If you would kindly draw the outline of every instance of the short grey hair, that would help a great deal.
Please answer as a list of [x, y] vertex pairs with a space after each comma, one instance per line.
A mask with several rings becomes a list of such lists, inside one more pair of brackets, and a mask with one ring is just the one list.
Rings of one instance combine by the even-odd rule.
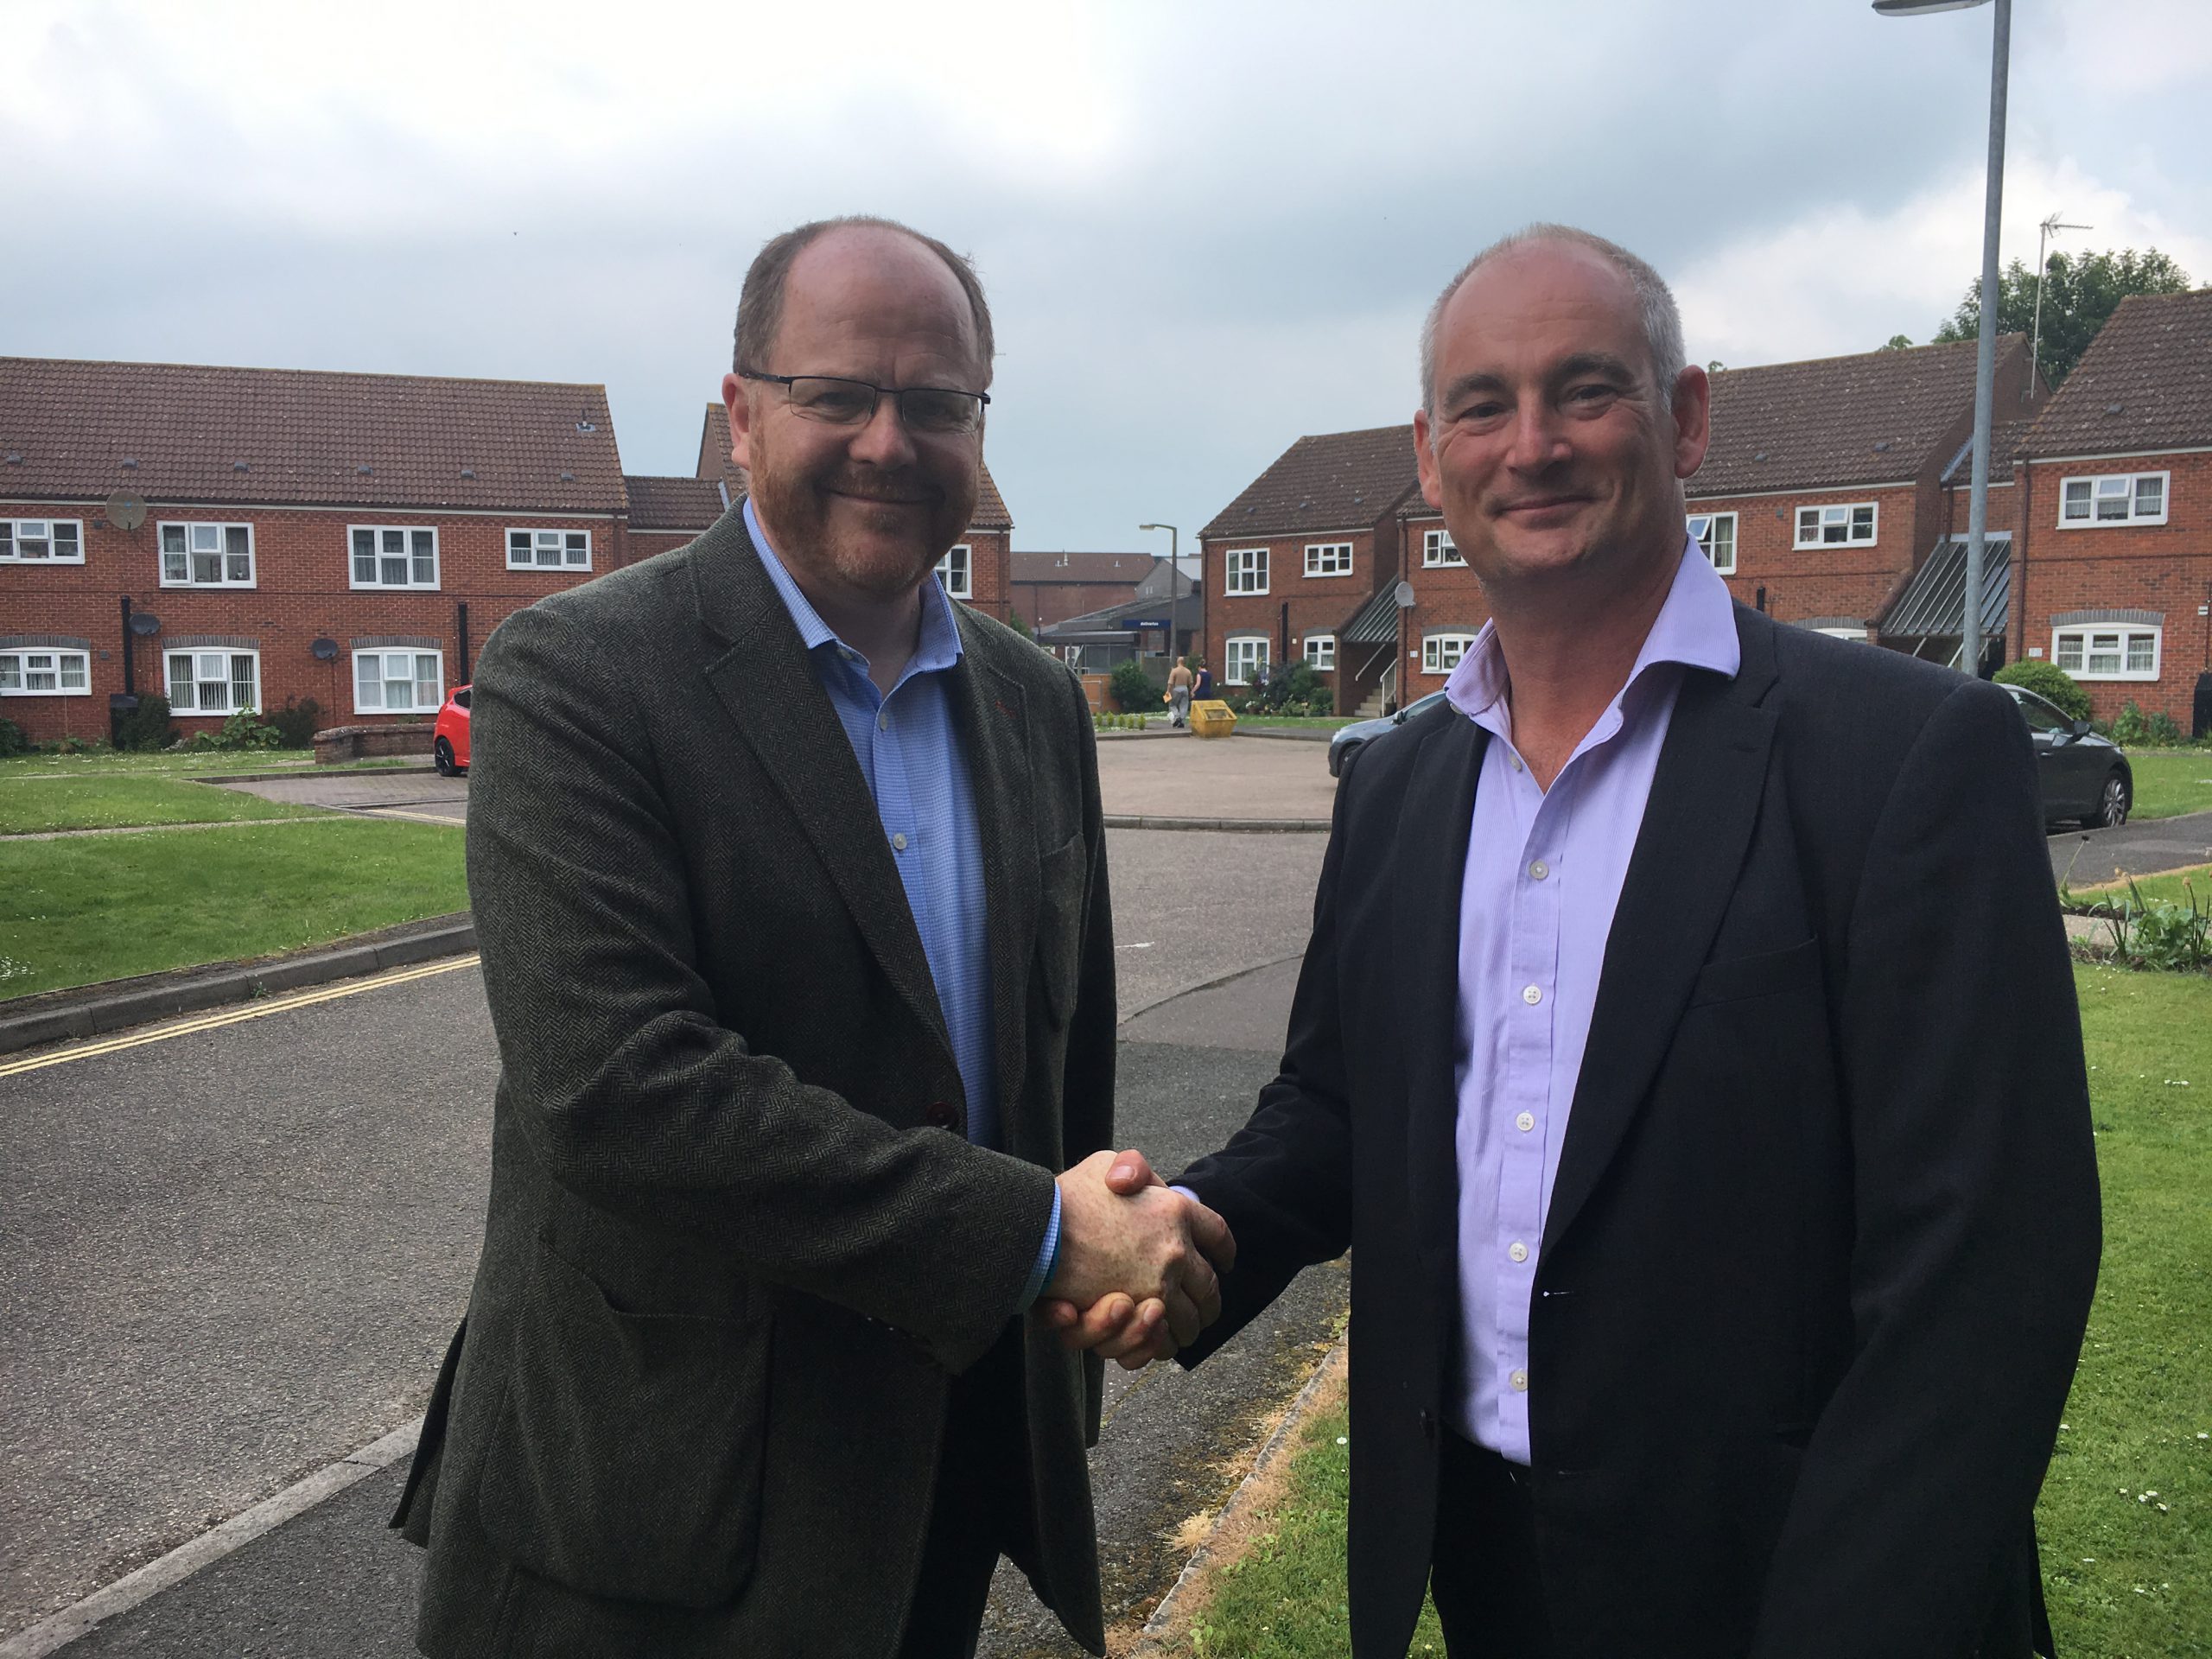
[[744, 280], [736, 316], [733, 367], [740, 372], [764, 368], [779, 334], [789, 272], [801, 253], [823, 234], [850, 228], [884, 230], [905, 236], [932, 252], [946, 265], [962, 289], [971, 310], [985, 385], [989, 384], [995, 345], [990, 314], [979, 276], [970, 261], [943, 242], [895, 220], [874, 215], [849, 215], [810, 221], [771, 238], [754, 257]]
[[1662, 399], [1671, 400], [1675, 383], [1688, 363], [1679, 308], [1666, 282], [1649, 263], [1614, 242], [1580, 228], [1555, 223], [1535, 223], [1504, 236], [1479, 252], [1454, 276], [1429, 309], [1419, 336], [1422, 407], [1435, 419], [1437, 338], [1443, 314], [1452, 298], [1474, 271], [1497, 257], [1525, 246], [1544, 243], [1565, 244], [1593, 251], [1630, 282], [1636, 295], [1646, 345]]

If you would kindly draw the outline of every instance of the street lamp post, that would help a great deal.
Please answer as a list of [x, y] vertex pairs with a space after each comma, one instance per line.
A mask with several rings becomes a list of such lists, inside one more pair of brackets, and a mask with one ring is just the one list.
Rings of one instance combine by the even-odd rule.
[[[1992, 78], [1971, 494], [1960, 664], [1968, 674], [1978, 676], [1980, 659], [1981, 596], [1992, 442], [1994, 355], [1999, 287], [1999, 257], [2012, 8], [2012, 0], [1995, 0]], [[1873, 0], [1873, 10], [1886, 16], [1906, 16], [1978, 7], [1992, 0]]]
[[[1168, 531], [1171, 537], [1167, 653], [1173, 662], [1177, 657], [1175, 645], [1176, 613], [1179, 597], [1176, 585], [1180, 576], [1179, 564], [1177, 550], [1180, 534], [1175, 525], [1165, 524], [1146, 523], [1137, 526], [1142, 531]], [[1199, 631], [1203, 638], [1205, 599], [1202, 571], [1199, 584], [1200, 613]]]

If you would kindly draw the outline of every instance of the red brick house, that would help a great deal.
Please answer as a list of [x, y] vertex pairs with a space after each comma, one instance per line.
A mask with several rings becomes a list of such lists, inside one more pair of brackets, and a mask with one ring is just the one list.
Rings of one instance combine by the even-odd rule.
[[473, 650], [511, 611], [627, 561], [627, 499], [605, 393], [601, 385], [0, 358], [0, 710], [37, 740], [107, 735], [111, 696], [164, 693], [182, 730], [211, 729], [238, 708], [268, 709], [313, 697], [326, 724], [422, 717], [467, 675]]
[[2198, 686], [2212, 687], [2212, 289], [2124, 300], [2020, 442], [2012, 474], [2017, 509], [2009, 613], [2011, 655], [2053, 660], [2085, 686], [2099, 716], [2110, 719], [2129, 700], [2190, 730]]
[[[1351, 712], [1370, 699], [1379, 704], [1396, 658], [1394, 591], [1402, 568], [1399, 507], [1418, 486], [1411, 427], [1408, 425], [1301, 437], [1207, 524], [1198, 537], [1206, 603], [1205, 657], [1224, 690], [1249, 684], [1260, 669], [1300, 658], [1334, 686], [1339, 712]], [[1376, 639], [1376, 619], [1387, 607], [1392, 620], [1387, 639]]]
[[1161, 562], [1156, 556], [1143, 552], [1015, 551], [1010, 555], [1010, 581], [1014, 607], [1034, 630], [1078, 616], [1087, 616], [1138, 598], [1140, 587]]

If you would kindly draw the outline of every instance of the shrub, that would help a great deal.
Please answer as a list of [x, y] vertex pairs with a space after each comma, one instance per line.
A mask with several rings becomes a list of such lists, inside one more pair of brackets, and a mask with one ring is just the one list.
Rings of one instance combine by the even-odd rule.
[[1116, 665], [1109, 674], [1109, 689], [1114, 700], [1123, 712], [1135, 713], [1162, 707], [1164, 700], [1162, 693], [1152, 685], [1141, 665], [1134, 660], [1127, 660]]
[[2180, 747], [2188, 741], [2177, 723], [2171, 715], [2161, 710], [2151, 715], [2147, 721], [2147, 738], [2151, 744], [2160, 747]]
[[311, 748], [315, 733], [320, 728], [321, 709], [315, 698], [296, 699], [289, 697], [283, 709], [271, 711], [266, 715], [267, 723], [279, 734], [276, 747], [289, 749]]
[[2212, 910], [2204, 909], [2190, 880], [2184, 879], [2188, 904], [2144, 899], [2133, 880], [2129, 880], [2127, 899], [2098, 909], [2112, 931], [2113, 955], [2131, 966], [2170, 971], [2203, 971], [2212, 969]]
[[12, 720], [0, 718], [0, 759], [18, 756], [28, 753], [30, 747], [23, 728]]
[[2148, 728], [2142, 710], [2134, 700], [2131, 699], [2125, 702], [2120, 713], [2113, 720], [2110, 734], [2113, 741], [2124, 747], [2143, 744], [2148, 734]]
[[170, 705], [165, 696], [152, 694], [139, 696], [136, 709], [114, 715], [111, 739], [118, 751], [153, 751], [165, 748], [174, 741], [175, 734], [171, 723]]
[[2092, 709], [2089, 695], [2064, 671], [2049, 660], [2023, 659], [2006, 664], [1993, 677], [1997, 683], [2016, 684], [2047, 700], [2071, 719], [2081, 720], [2091, 718]]

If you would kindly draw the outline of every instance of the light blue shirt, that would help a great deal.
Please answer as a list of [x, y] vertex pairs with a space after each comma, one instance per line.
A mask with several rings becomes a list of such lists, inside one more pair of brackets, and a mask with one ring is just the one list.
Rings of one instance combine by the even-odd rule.
[[1590, 1028], [1607, 939], [1684, 672], [1690, 666], [1734, 677], [1740, 657], [1729, 591], [1694, 541], [1687, 543], [1671, 588], [1620, 693], [1598, 719], [1548, 789], [1540, 789], [1513, 743], [1507, 671], [1492, 626], [1486, 624], [1445, 687], [1450, 703], [1491, 734], [1478, 783], [1460, 904], [1456, 1132], [1463, 1385], [1454, 1424], [1466, 1438], [1523, 1465], [1531, 1462], [1529, 1397], [1547, 1381], [1529, 1369], [1529, 1309], [1546, 1217]]
[[[748, 499], [742, 512], [754, 546], [801, 636], [821, 684], [846, 734], [878, 811], [926, 957], [965, 1094], [969, 1139], [977, 1146], [999, 1147], [986, 894], [981, 841], [969, 772], [953, 721], [947, 676], [963, 655], [953, 604], [935, 579], [924, 581], [918, 647], [888, 694], [874, 684], [866, 657], [841, 640], [821, 618], [773, 550]], [[1026, 1309], [1039, 1293], [1057, 1250], [1061, 1205], [1056, 1186], [1047, 1236], [1019, 1305]]]

